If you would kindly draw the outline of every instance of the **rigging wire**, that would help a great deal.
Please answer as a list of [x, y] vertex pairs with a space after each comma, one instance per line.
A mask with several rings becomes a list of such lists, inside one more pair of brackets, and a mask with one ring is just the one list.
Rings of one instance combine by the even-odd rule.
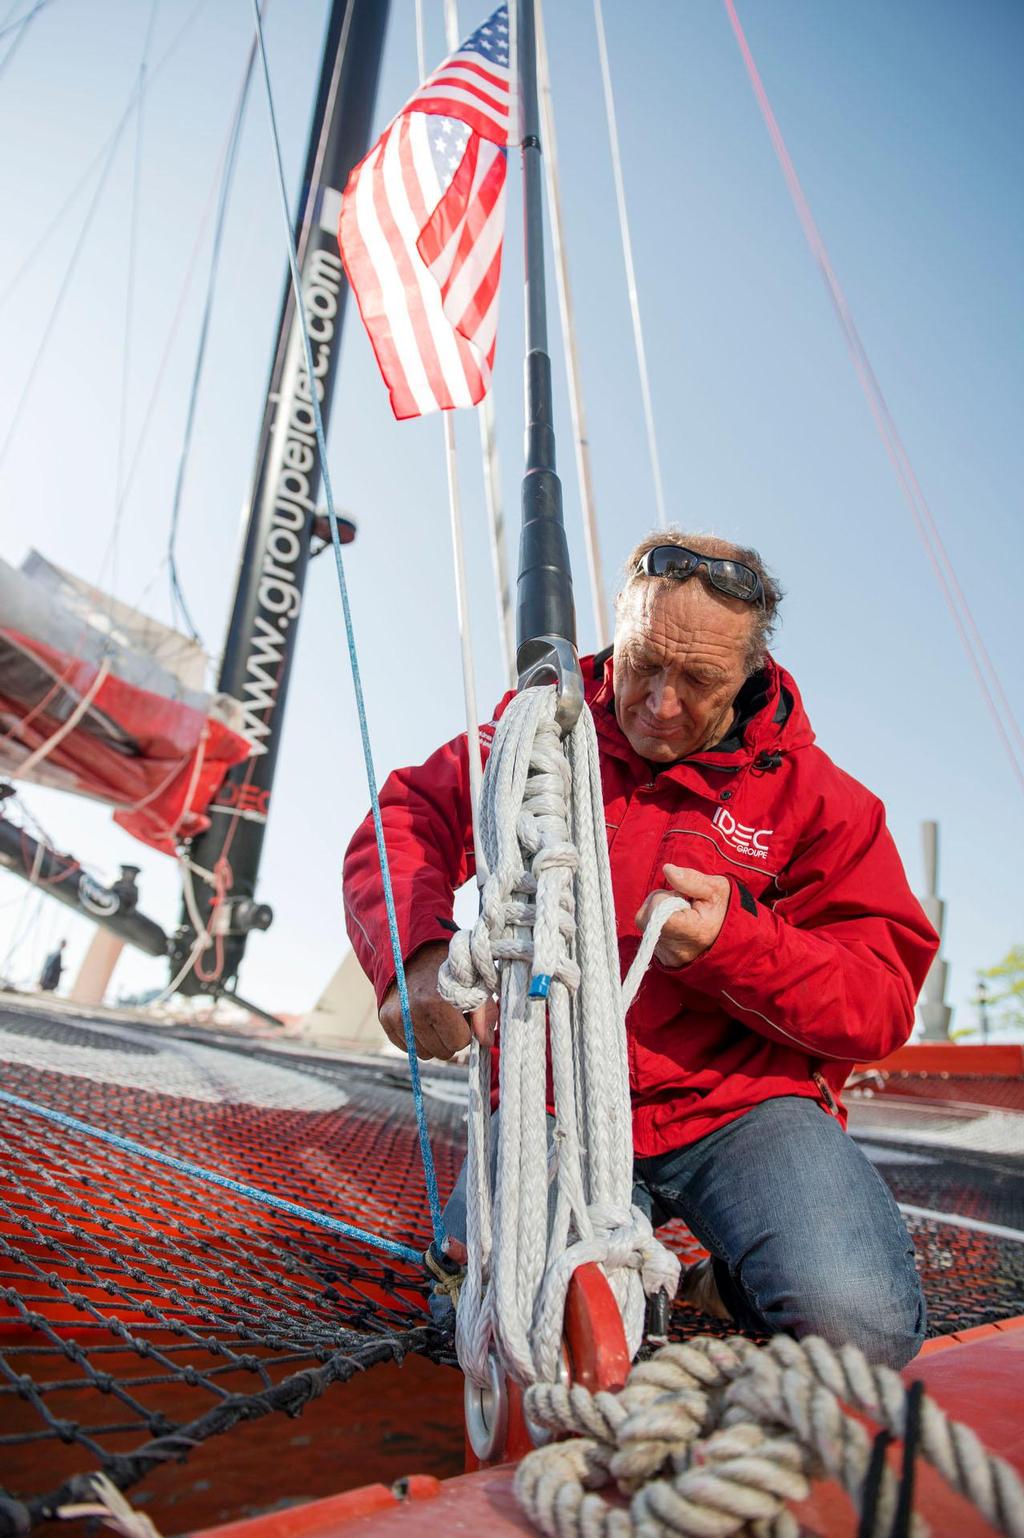
[[4, 307], [19, 285], [24, 276], [34, 268], [37, 259], [56, 231], [63, 230], [66, 216], [92, 178], [93, 174], [103, 161], [121, 128], [120, 119], [117, 128], [101, 145], [72, 189], [44, 229], [5, 288], [0, 293], [0, 311]]
[[[119, 145], [140, 95], [140, 80], [137, 75], [120, 119], [29, 253], [0, 297], [0, 309], [11, 296], [39, 253], [58, 229], [62, 230], [66, 213], [89, 183], [97, 167], [102, 163], [102, 171], [51, 314], [51, 327], [65, 295]], [[120, 512], [125, 502], [136, 471], [192, 279], [207, 224], [212, 210], [216, 179], [210, 193], [181, 293], [139, 435], [115, 514], [114, 525], [107, 541], [98, 581], [102, 582], [109, 562], [116, 550]], [[209, 0], [196, 1], [141, 84], [150, 92], [157, 78], [174, 56]], [[48, 327], [34, 361], [16, 415], [20, 415], [48, 340]], [[7, 439], [0, 450], [0, 464], [5, 457], [18, 423], [12, 420]], [[147, 46], [151, 38], [150, 27], [147, 31]]]
[[[508, 572], [504, 513], [498, 461], [496, 428], [493, 392], [489, 389], [476, 409], [478, 422], [483, 476], [485, 509], [487, 517], [503, 673], [507, 687], [515, 688], [516, 679], [514, 620]], [[415, 0], [415, 25], [418, 79], [423, 82], [427, 77], [422, 0]], [[446, 44], [449, 52], [455, 51], [461, 41], [458, 16], [457, 0], [444, 0]], [[467, 730], [471, 740], [471, 763], [477, 757], [472, 737], [478, 725], [475, 702], [471, 711], [467, 705]], [[446, 456], [451, 464], [454, 460], [454, 428], [449, 425], [445, 416]], [[460, 635], [465, 645], [462, 623], [460, 618]], [[459, 574], [456, 563], [456, 583], [458, 588]], [[474, 791], [474, 806], [479, 797]], [[453, 541], [457, 537], [453, 526]]]
[[[139, 81], [136, 79], [125, 108], [106, 146], [100, 175], [75, 242], [20, 396], [9, 421], [7, 433], [0, 447], [0, 468], [2, 468], [21, 421], [32, 387], [70, 286], [114, 163], [121, 140], [138, 104]], [[150, 74], [144, 88], [150, 89], [157, 75], [170, 59], [201, 10], [208, 4], [210, 0], [197, 1]]]
[[[213, 925], [216, 910], [233, 889], [233, 877], [229, 854], [243, 814], [237, 808], [228, 815], [228, 829], [214, 870], [204, 877], [214, 889], [210, 912]], [[256, 34], [260, 47], [273, 143], [276, 151], [279, 190], [288, 220], [287, 200], [276, 117], [270, 86], [269, 69], [263, 44], [262, 11], [255, 0]], [[306, 311], [300, 293], [294, 235], [289, 221], [286, 246], [293, 290], [297, 297], [296, 314], [304, 344], [304, 356], [309, 377], [313, 378], [312, 347], [309, 340]], [[315, 423], [321, 424], [318, 442], [333, 544], [336, 550], [340, 542], [326, 456], [325, 439], [318, 398], [312, 407]], [[205, 969], [202, 962], [202, 948], [194, 946], [191, 964], [202, 982], [217, 984], [221, 979], [223, 963], [223, 937], [219, 930], [214, 936], [215, 965], [212, 971]], [[354, 7], [349, 5], [344, 15], [338, 49], [342, 69], [347, 52]], [[247, 762], [238, 790], [243, 791], [250, 785], [258, 760], [252, 755]], [[420, 1124], [421, 1144], [425, 1134], [425, 1121]], [[222, 656], [216, 660], [218, 677], [223, 660]], [[371, 792], [375, 795], [375, 782], [371, 779]], [[440, 1221], [440, 1208], [438, 1199], [437, 1214]]]
[[19, 426], [40, 365], [53, 332], [98, 208], [124, 132], [135, 106], [134, 95], [111, 140], [101, 174], [73, 247], [55, 299], [50, 311], [37, 349], [17, 403], [9, 420], [7, 433], [0, 448], [0, 468], [4, 463]]
[[477, 408], [484, 479], [485, 509], [487, 514], [504, 680], [509, 688], [515, 688], [517, 676], [515, 660], [515, 629], [508, 570], [505, 523], [498, 456], [493, 392], [490, 388]]
[[202, 640], [193, 620], [184, 594], [177, 563], [177, 541], [185, 480], [189, 460], [220, 261], [223, 237], [256, 57], [256, 45], [254, 39], [250, 47], [223, 158], [207, 286], [191, 383], [184, 432], [177, 466], [171, 513], [167, 552], [172, 606], [182, 617], [193, 640], [201, 645]]
[[[485, 508], [487, 514], [500, 641], [505, 679], [509, 687], [515, 688], [517, 675], [514, 620], [508, 571], [503, 503], [498, 463], [495, 412], [493, 389], [489, 389], [477, 409], [484, 486]], [[457, 0], [445, 0], [446, 44], [450, 52], [456, 50], [461, 42]], [[417, 32], [420, 81], [426, 79], [426, 64], [422, 42], [422, 18], [419, 1], [417, 0]], [[471, 734], [476, 731], [475, 701]]]
[[[446, 411], [442, 416], [447, 478], [458, 628], [461, 654], [474, 851], [477, 883], [481, 888], [488, 873], [479, 826], [479, 812], [483, 773], [474, 659], [470, 631], [470, 616], [454, 422], [452, 413]], [[460, 38], [455, 0], [445, 0], [446, 46], [451, 53], [458, 48]], [[416, 37], [419, 81], [426, 79], [426, 67], [422, 7], [416, 6]], [[501, 613], [503, 595], [499, 595], [499, 617]]]
[[[493, 392], [489, 389], [476, 409], [478, 422], [484, 486], [484, 499], [487, 518], [503, 674], [507, 687], [515, 688], [516, 677], [514, 620], [507, 561], [505, 523], [498, 456]], [[421, 82], [427, 77], [422, 0], [415, 0], [415, 22], [418, 78]], [[456, 0], [444, 0], [446, 44], [450, 52], [458, 47], [460, 41], [457, 5]], [[476, 724], [475, 707], [471, 715], [474, 730]], [[445, 426], [446, 440], [452, 430]]]
[[[245, 108], [241, 100], [235, 107], [224, 145], [208, 192], [186, 268], [175, 309], [167, 334], [161, 356], [153, 375], [153, 383], [133, 453], [125, 477], [122, 493], [122, 504], [126, 502], [132, 489], [176, 340], [178, 335], [208, 229], [218, 198], [218, 191], [222, 192], [227, 158], [237, 134], [240, 113]], [[169, 552], [165, 551], [133, 607], [137, 608], [169, 563]], [[101, 569], [100, 582], [112, 554], [112, 536], [108, 541]]]
[[0, 33], [0, 40], [13, 31], [16, 35], [0, 63], [0, 76], [3, 75], [27, 34], [30, 24], [45, 7], [50, 4], [52, 0], [38, 0], [32, 10], [20, 18], [10, 26], [4, 26]]
[[17, 8], [17, 1], [10, 9], [0, 31], [0, 41], [9, 34], [25, 28], [52, 0], [37, 0], [31, 10], [11, 22], [9, 18]]
[[128, 257], [125, 290], [125, 304], [119, 413], [117, 443], [115, 497], [113, 529], [114, 559], [112, 589], [117, 589], [117, 557], [121, 515], [123, 508], [122, 489], [123, 485], [128, 401], [131, 371], [131, 348], [137, 268], [141, 172], [143, 156], [146, 88], [149, 53], [160, 0], [151, 0], [150, 8], [136, 83], [135, 141], [131, 182], [128, 241]]
[[[361, 741], [382, 876], [382, 885], [406, 1042], [421, 1155], [435, 1244], [441, 1249], [446, 1237], [434, 1162], [426, 1120], [425, 1104], [415, 1045], [407, 985], [388, 855], [385, 840], [366, 706], [327, 453], [323, 418], [317, 391], [311, 390], [310, 397], [342, 607]], [[262, 72], [295, 307], [308, 377], [313, 380], [315, 371], [292, 224], [275, 106], [261, 18], [259, 0], [251, 0]]]
[[[34, 939], [43, 911], [45, 884], [39, 883], [39, 873], [47, 847], [55, 848], [18, 792], [5, 801], [5, 819], [10, 810], [17, 808], [22, 818], [21, 824], [15, 823], [24, 839], [26, 821], [37, 835], [36, 848], [27, 877], [28, 887], [13, 901], [21, 903], [18, 914], [14, 920], [10, 943], [0, 963], [0, 984], [7, 980], [9, 967], [14, 956], [30, 936]], [[3, 906], [14, 906], [13, 902]]]
[[[50, 219], [9, 282], [0, 293], [0, 310], [4, 307], [24, 277], [35, 265], [36, 259], [57, 231], [63, 231], [65, 217], [91, 179], [94, 172], [100, 166], [123, 126], [123, 120], [119, 119], [113, 131], [101, 144], [71, 191]], [[150, 71], [148, 84], [150, 91], [158, 76], [174, 54], [189, 29], [209, 0], [196, 0], [195, 5], [157, 62]], [[133, 85], [124, 113], [129, 112], [134, 98], [136, 84]]]
[[[34, 932], [42, 916], [46, 893], [30, 885], [24, 895], [21, 910], [16, 920], [12, 940], [0, 964], [0, 978], [6, 977], [8, 969], [15, 955]], [[36, 900], [31, 914], [28, 909], [34, 895]]]
[[595, 651], [602, 651], [609, 642], [609, 629], [587, 431], [576, 337], [575, 318], [562, 215], [553, 101], [542, 7], [538, 1], [536, 8], [539, 98], [543, 138], [543, 159], [546, 177], [557, 291], [566, 369], [577, 474], [595, 628]]
[[818, 265], [874, 421], [893, 468], [977, 682], [1020, 787], [1024, 791], [1024, 738], [994, 663], [986, 647], [876, 375], [800, 181], [732, 0], [723, 2], [757, 102], [809, 248]]
[[650, 384], [639, 305], [638, 290], [625, 194], [620, 145], [601, 0], [593, 0], [594, 13], [621, 239], [641, 392], [658, 521], [662, 528], [668, 527]]

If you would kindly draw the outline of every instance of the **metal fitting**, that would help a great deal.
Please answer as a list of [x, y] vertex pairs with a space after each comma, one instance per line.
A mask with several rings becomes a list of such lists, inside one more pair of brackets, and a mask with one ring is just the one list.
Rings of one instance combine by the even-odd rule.
[[483, 1388], [467, 1376], [465, 1380], [464, 1399], [466, 1428], [472, 1450], [481, 1463], [491, 1461], [503, 1454], [508, 1430], [508, 1393], [506, 1377], [494, 1353], [489, 1353], [487, 1362], [488, 1384]]
[[518, 688], [520, 692], [526, 688], [554, 684], [557, 692], [556, 722], [565, 736], [571, 731], [581, 713], [584, 703], [584, 684], [576, 648], [564, 637], [548, 635], [535, 638], [521, 645], [517, 654]]

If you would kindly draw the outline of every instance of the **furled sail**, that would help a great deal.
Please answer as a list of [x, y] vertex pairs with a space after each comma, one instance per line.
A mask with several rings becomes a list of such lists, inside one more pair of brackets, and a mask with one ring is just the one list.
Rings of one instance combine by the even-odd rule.
[[115, 821], [140, 840], [167, 853], [209, 826], [206, 808], [230, 768], [247, 757], [251, 746], [241, 731], [241, 708], [233, 699], [204, 690], [207, 659], [198, 644], [30, 552], [19, 571], [0, 560], [0, 773], [106, 801], [114, 807]]

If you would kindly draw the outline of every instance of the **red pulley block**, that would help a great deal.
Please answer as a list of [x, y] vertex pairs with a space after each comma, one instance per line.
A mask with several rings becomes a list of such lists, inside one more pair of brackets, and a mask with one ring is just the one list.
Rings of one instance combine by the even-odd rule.
[[[567, 1295], [563, 1331], [563, 1354], [568, 1382], [581, 1384], [592, 1391], [620, 1389], [624, 1384], [631, 1364], [619, 1308], [605, 1275], [596, 1262], [578, 1266], [571, 1279]], [[466, 1467], [469, 1472], [521, 1459], [538, 1444], [530, 1430], [523, 1408], [523, 1389], [507, 1376], [492, 1356], [490, 1388], [483, 1390], [466, 1380]]]

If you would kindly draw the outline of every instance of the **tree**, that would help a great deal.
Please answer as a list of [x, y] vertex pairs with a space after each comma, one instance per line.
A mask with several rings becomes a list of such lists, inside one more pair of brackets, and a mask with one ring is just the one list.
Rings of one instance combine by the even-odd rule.
[[998, 1025], [1024, 1028], [1024, 945], [1016, 945], [1011, 947], [1002, 961], [982, 972], [981, 976], [997, 984], [997, 989], [988, 995], [988, 1003], [994, 1006], [1003, 1006], [997, 1018]]

